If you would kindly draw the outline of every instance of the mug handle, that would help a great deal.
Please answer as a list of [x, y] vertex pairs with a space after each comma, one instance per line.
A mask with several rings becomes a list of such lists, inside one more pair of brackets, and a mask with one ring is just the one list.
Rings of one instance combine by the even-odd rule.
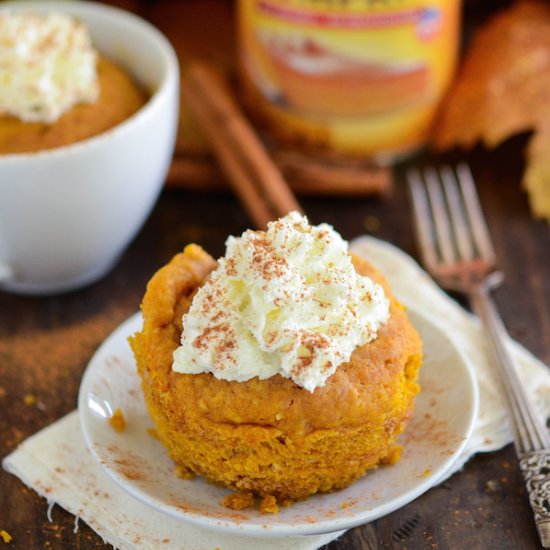
[[0, 260], [0, 283], [8, 281], [13, 279], [14, 277], [14, 272], [12, 268], [6, 263]]

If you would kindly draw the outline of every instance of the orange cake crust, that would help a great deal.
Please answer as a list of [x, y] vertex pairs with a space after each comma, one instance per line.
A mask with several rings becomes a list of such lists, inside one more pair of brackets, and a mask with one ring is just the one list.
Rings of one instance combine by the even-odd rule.
[[142, 330], [131, 338], [146, 402], [161, 441], [177, 464], [229, 487], [262, 495], [274, 495], [278, 500], [301, 499], [320, 491], [329, 491], [347, 486], [388, 456], [412, 412], [414, 397], [419, 390], [416, 380], [421, 361], [421, 343], [402, 306], [394, 299], [386, 282], [368, 263], [358, 258], [353, 259], [356, 270], [382, 284], [391, 302], [391, 319], [381, 328], [375, 340], [355, 349], [349, 362], [341, 365], [325, 385], [311, 393], [280, 374], [265, 380], [255, 378], [242, 382], [220, 380], [209, 374], [180, 374], [172, 371], [172, 354], [179, 344], [182, 328], [180, 319], [190, 306], [194, 293], [216, 266], [216, 262], [198, 246], [190, 245], [168, 264], [157, 272], [148, 285], [142, 306], [144, 325]]

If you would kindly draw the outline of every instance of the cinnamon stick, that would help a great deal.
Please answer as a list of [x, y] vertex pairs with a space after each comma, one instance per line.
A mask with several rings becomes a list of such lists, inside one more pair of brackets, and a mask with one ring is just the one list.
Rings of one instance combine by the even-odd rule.
[[275, 160], [290, 183], [291, 187], [296, 193], [312, 195], [355, 196], [385, 195], [390, 193], [393, 183], [393, 175], [390, 167], [370, 164], [349, 159], [339, 160], [312, 158], [286, 151], [279, 151], [274, 153]]
[[[368, 197], [388, 194], [392, 190], [393, 180], [391, 168], [372, 165], [362, 165], [339, 163], [308, 158], [283, 152], [274, 151], [273, 158], [281, 170], [293, 192], [300, 196]], [[184, 189], [196, 191], [220, 191], [228, 188], [227, 178], [216, 163], [215, 159], [205, 155], [186, 154], [177, 154], [173, 159], [166, 181], [167, 188]]]
[[182, 93], [204, 134], [211, 144], [214, 152], [229, 181], [256, 225], [261, 228], [265, 227], [268, 221], [278, 218], [293, 210], [302, 211], [299, 205], [279, 170], [267, 153], [259, 139], [215, 71], [199, 62], [188, 68], [187, 77], [187, 85], [182, 88]]
[[225, 169], [233, 188], [256, 227], [263, 228], [275, 217], [261, 194], [247, 174], [242, 164], [231, 145], [222, 132], [216, 132], [216, 122], [211, 120], [212, 113], [208, 105], [204, 104], [199, 94], [192, 87], [187, 87], [183, 93], [196, 118], [200, 123], [205, 134], [217, 155], [219, 162]]
[[228, 189], [230, 186], [225, 175], [218, 166], [215, 159], [203, 156], [187, 155], [180, 155], [176, 154], [173, 158], [166, 179], [165, 184], [167, 188], [181, 189], [195, 191], [219, 191]]

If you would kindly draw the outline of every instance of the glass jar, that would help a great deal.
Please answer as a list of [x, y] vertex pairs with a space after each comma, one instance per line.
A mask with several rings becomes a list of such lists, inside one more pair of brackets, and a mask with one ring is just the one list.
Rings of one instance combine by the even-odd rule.
[[295, 148], [382, 159], [391, 159], [410, 153], [425, 143], [436, 109], [452, 78], [456, 65], [459, 35], [460, 0], [239, 0], [238, 8], [240, 67], [245, 102], [253, 114], [269, 133]]

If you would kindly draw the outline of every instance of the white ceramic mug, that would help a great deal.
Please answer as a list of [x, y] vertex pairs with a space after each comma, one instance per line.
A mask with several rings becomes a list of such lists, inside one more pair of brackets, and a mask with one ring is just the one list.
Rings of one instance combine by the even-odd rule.
[[87, 2], [35, 2], [1, 3], [0, 10], [30, 10], [67, 13], [84, 22], [91, 34], [94, 46], [107, 57], [121, 64], [151, 95], [147, 104], [131, 117], [111, 130], [92, 138], [67, 146], [36, 153], [0, 155], [0, 289], [17, 293], [40, 294], [67, 291], [89, 284], [107, 273], [143, 224], [155, 203], [162, 186], [172, 156], [177, 128], [179, 99], [179, 71], [176, 55], [166, 38], [150, 24], [132, 14], [104, 5]]

